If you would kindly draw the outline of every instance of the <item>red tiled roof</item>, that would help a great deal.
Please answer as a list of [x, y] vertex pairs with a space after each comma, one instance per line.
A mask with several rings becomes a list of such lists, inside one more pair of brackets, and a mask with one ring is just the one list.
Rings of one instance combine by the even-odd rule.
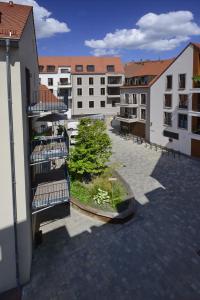
[[125, 76], [128, 77], [137, 77], [151, 75], [157, 76], [161, 74], [173, 61], [175, 59], [169, 59], [167, 60], [150, 61], [136, 62], [132, 62], [125, 64], [124, 68], [125, 70]]
[[[124, 73], [124, 68], [120, 58], [118, 57], [106, 57], [84, 56], [79, 56], [75, 57], [65, 56], [52, 56], [48, 57], [39, 57], [39, 65], [40, 65], [44, 66], [44, 71], [42, 72], [46, 72], [46, 68], [48, 65], [52, 65], [56, 67], [56, 68], [66, 66], [71, 67], [71, 72], [74, 74], [100, 73], [102, 74], [107, 73], [107, 65], [114, 65], [115, 67], [115, 72], [113, 73]], [[87, 69], [87, 65], [94, 65], [95, 67], [95, 71], [93, 72], [88, 72]], [[83, 72], [77, 72], [75, 68], [76, 65], [83, 65]]]
[[28, 18], [32, 10], [32, 6], [21, 5], [15, 4], [10, 1], [10, 3], [0, 2], [0, 12], [1, 16], [0, 29], [0, 38], [4, 37], [8, 38], [8, 37], [16, 39], [20, 39], [22, 35], [25, 26]]
[[192, 45], [193, 45], [200, 49], [200, 43], [192, 43]]
[[161, 75], [173, 62], [176, 59], [172, 59], [153, 61], [133, 62], [128, 63], [124, 65], [125, 73], [125, 77], [127, 78], [136, 77], [149, 76], [153, 76], [152, 80], [147, 85], [143, 86], [141, 85], [137, 86], [133, 86], [125, 85], [120, 88], [146, 88], [152, 85]]
[[55, 103], [59, 101], [57, 97], [50, 91], [46, 85], [40, 85], [39, 88], [39, 102], [43, 102], [48, 103], [48, 102], [53, 103]]

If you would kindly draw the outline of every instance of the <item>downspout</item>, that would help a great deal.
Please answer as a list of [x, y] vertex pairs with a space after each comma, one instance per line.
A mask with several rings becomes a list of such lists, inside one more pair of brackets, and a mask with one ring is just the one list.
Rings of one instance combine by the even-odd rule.
[[16, 279], [17, 287], [20, 288], [19, 262], [18, 244], [17, 229], [17, 211], [16, 190], [16, 179], [15, 164], [14, 143], [13, 121], [12, 102], [12, 98], [11, 79], [10, 58], [10, 39], [5, 39], [6, 45], [6, 66], [7, 84], [8, 104], [9, 123], [10, 143], [10, 151], [11, 165], [12, 185], [12, 190], [13, 208], [13, 212], [14, 232], [15, 256], [16, 272]]

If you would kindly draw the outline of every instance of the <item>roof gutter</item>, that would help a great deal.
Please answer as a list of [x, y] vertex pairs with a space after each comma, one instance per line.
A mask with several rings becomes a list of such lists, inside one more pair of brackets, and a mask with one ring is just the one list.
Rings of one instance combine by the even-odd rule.
[[12, 105], [13, 105], [12, 96], [11, 78], [10, 59], [10, 48], [18, 48], [18, 41], [13, 41], [8, 38], [4, 40], [0, 39], [0, 46], [5, 46], [6, 50], [6, 68], [7, 84], [8, 106], [9, 122], [10, 144], [10, 154], [11, 164], [12, 186], [12, 191], [13, 209], [13, 213], [14, 233], [15, 255], [16, 274], [16, 278], [17, 288], [21, 289], [20, 288], [20, 283], [19, 262], [18, 244], [17, 227], [17, 211], [16, 190], [16, 180], [15, 163], [14, 142], [13, 118]]

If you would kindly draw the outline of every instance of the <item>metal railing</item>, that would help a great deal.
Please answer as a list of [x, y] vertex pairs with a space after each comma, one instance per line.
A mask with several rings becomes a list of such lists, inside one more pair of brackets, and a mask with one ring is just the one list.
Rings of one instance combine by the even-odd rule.
[[[58, 170], [52, 170], [49, 174], [49, 181], [48, 178], [48, 174], [44, 174], [44, 182], [42, 182], [42, 174], [40, 174], [40, 180], [36, 186], [32, 188], [32, 209], [33, 211], [47, 207], [55, 206], [55, 205], [63, 203], [69, 202], [70, 196], [70, 180], [68, 172], [66, 168], [66, 166], [64, 169]], [[54, 179], [55, 179], [52, 183], [52, 176], [54, 172]], [[61, 171], [60, 173], [58, 172]]]
[[68, 156], [68, 147], [67, 140], [65, 137], [61, 136], [39, 136], [41, 137], [37, 137], [37, 139], [32, 141], [30, 147], [31, 151], [30, 162], [31, 164], [40, 163], [46, 161], [48, 161], [60, 158], [64, 158]]
[[46, 89], [39, 92], [34, 92], [33, 97], [32, 95], [32, 100], [28, 105], [28, 114], [34, 114], [40, 112], [56, 111], [60, 112], [64, 112], [68, 110], [68, 95], [60, 95], [58, 90], [53, 91]]

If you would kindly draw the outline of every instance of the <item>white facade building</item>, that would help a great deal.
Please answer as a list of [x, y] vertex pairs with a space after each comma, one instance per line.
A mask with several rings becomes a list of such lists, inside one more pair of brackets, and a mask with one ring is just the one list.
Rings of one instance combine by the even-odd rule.
[[54, 95], [59, 98], [64, 98], [68, 106], [68, 110], [66, 114], [70, 120], [71, 117], [72, 98], [71, 91], [72, 87], [71, 72], [71, 67], [67, 66], [60, 66], [56, 68], [54, 65], [45, 65], [47, 66], [40, 65], [39, 69], [40, 75], [39, 73], [40, 83], [43, 85], [47, 86], [49, 90], [51, 90]]
[[150, 92], [150, 97], [151, 101], [150, 108], [150, 141], [157, 144], [168, 147], [185, 154], [200, 157], [200, 85], [193, 80], [194, 77], [200, 75], [200, 44], [189, 44], [165, 71], [152, 86]]

